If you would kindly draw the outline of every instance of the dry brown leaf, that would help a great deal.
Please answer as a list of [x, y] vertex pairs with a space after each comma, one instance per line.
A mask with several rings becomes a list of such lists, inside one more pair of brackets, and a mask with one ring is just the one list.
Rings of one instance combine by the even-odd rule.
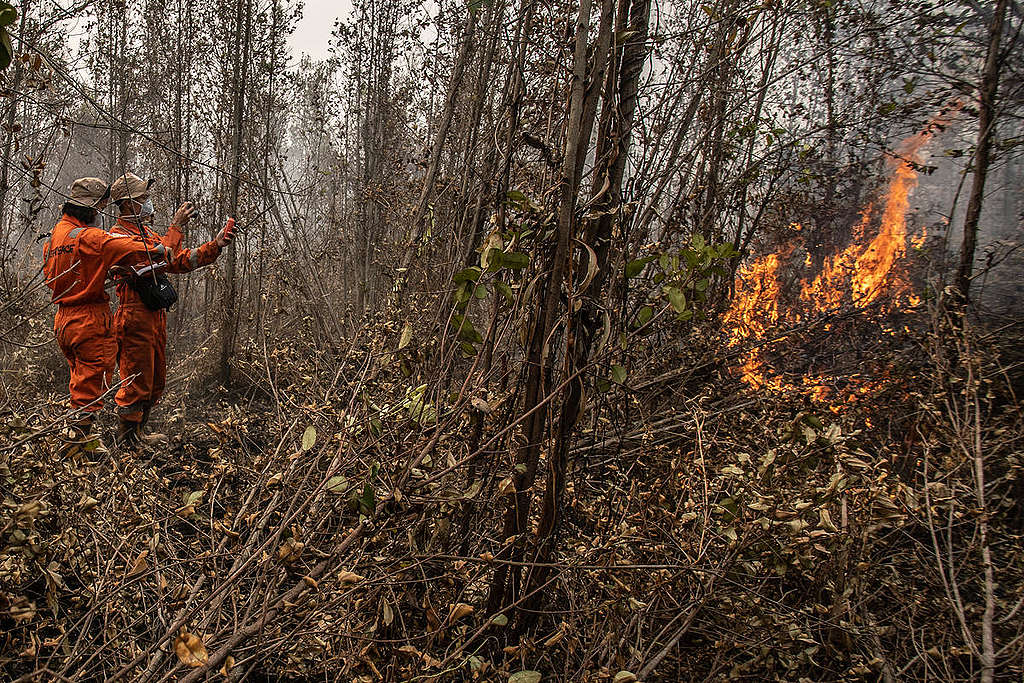
[[284, 564], [291, 564], [298, 560], [304, 547], [304, 543], [297, 541], [293, 538], [289, 538], [280, 546], [277, 552], [277, 559]]
[[338, 573], [338, 580], [342, 585], [356, 583], [363, 580], [364, 577], [348, 570]]
[[457, 603], [450, 608], [449, 617], [449, 623], [453, 624], [460, 619], [474, 612], [474, 607], [464, 603]]
[[174, 642], [174, 650], [180, 661], [184, 664], [191, 667], [197, 667], [201, 666], [207, 662], [209, 657], [204, 644], [197, 636], [183, 629]]
[[37, 612], [35, 603], [24, 597], [19, 597], [12, 605], [7, 613], [15, 622], [30, 621], [34, 618]]
[[235, 661], [233, 656], [229, 655], [225, 658], [224, 663], [220, 670], [220, 672], [223, 676], [227, 677], [230, 671], [233, 666]]
[[130, 577], [140, 573], [148, 569], [148, 565], [147, 558], [150, 551], [148, 549], [141, 551], [132, 564], [130, 570], [126, 573], [126, 577]]
[[421, 659], [428, 667], [439, 667], [442, 662], [426, 653], [420, 651], [411, 645], [406, 645], [399, 648], [399, 651]]

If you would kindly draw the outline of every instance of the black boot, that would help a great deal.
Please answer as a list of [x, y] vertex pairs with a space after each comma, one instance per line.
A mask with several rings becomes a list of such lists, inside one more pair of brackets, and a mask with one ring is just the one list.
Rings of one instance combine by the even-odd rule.
[[128, 420], [123, 417], [119, 419], [119, 426], [116, 441], [118, 447], [124, 449], [132, 448], [139, 443], [139, 422]]
[[166, 435], [159, 433], [151, 433], [146, 430], [146, 426], [150, 415], [151, 407], [144, 408], [143, 415], [138, 428], [138, 439], [147, 446], [155, 446], [165, 443], [169, 440]]

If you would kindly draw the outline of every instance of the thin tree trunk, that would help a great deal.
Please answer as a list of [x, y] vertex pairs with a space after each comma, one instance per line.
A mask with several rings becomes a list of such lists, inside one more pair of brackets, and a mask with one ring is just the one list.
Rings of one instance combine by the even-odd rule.
[[[517, 537], [511, 549], [513, 559], [521, 559], [523, 552], [523, 533], [526, 527], [532, 495], [531, 488], [536, 478], [542, 441], [550, 404], [544, 404], [550, 373], [548, 336], [555, 323], [562, 286], [569, 268], [569, 248], [572, 237], [576, 205], [574, 189], [577, 185], [577, 159], [582, 147], [581, 138], [586, 78], [586, 57], [592, 0], [581, 0], [577, 19], [574, 63], [564, 153], [559, 182], [558, 232], [550, 276], [546, 280], [530, 343], [527, 363], [529, 368], [523, 409], [528, 412], [539, 406], [524, 423], [525, 442], [516, 455], [517, 463], [525, 466], [525, 470], [515, 478], [515, 490], [506, 509], [503, 538]], [[489, 608], [493, 610], [515, 601], [518, 597], [519, 569], [510, 570], [506, 563], [496, 569], [488, 602]]]
[[441, 156], [453, 117], [463, 78], [472, 48], [473, 39], [478, 11], [469, 11], [459, 55], [454, 66], [451, 82], [449, 86], [445, 107], [431, 151], [430, 159], [426, 173], [422, 190], [411, 220], [412, 232], [409, 240], [405, 245], [399, 269], [398, 295], [408, 281], [408, 269], [412, 262], [417, 245], [422, 238], [425, 230], [424, 217], [438, 171]]
[[[236, 23], [237, 37], [233, 78], [235, 86], [235, 97], [233, 117], [233, 153], [228, 215], [236, 217], [238, 206], [241, 164], [244, 103], [248, 66], [249, 35], [251, 24], [251, 11], [248, 0], [238, 0], [237, 5]], [[233, 357], [238, 315], [237, 306], [237, 250], [232, 244], [228, 249], [227, 271], [226, 275], [228, 288], [225, 304], [220, 361], [221, 381], [225, 388], [230, 388], [232, 379], [231, 362]]]
[[969, 293], [976, 247], [978, 227], [984, 195], [984, 189], [990, 161], [991, 148], [995, 133], [995, 100], [999, 78], [999, 48], [1008, 0], [997, 0], [989, 32], [989, 42], [979, 95], [979, 130], [974, 163], [974, 176], [964, 223], [960, 263], [955, 284], [960, 306], [965, 309], [969, 303]]
[[[651, 0], [633, 0], [629, 9], [628, 42], [623, 49], [617, 87], [606, 89], [604, 107], [614, 110], [615, 134], [604, 139], [612, 141], [611, 158], [600, 187], [595, 178], [595, 186], [605, 199], [599, 203], [601, 217], [587, 224], [584, 242], [591, 247], [599, 269], [582, 294], [581, 313], [570, 321], [570, 339], [567, 345], [565, 375], [569, 376], [589, 363], [602, 326], [602, 313], [599, 303], [600, 295], [609, 276], [608, 257], [615, 214], [611, 212], [622, 205], [622, 189], [637, 104], [639, 79], [647, 54], [646, 44]], [[573, 432], [584, 404], [583, 381], [579, 378], [568, 386], [561, 410], [555, 445], [550, 456], [548, 478], [537, 535], [540, 540], [537, 570], [531, 573], [529, 589], [536, 589], [545, 583], [550, 570], [545, 564], [550, 561], [560, 521], [569, 449]], [[536, 608], [540, 597], [539, 590], [530, 606]], [[537, 609], [527, 609], [528, 614], [538, 614]], [[575, 307], [570, 300], [570, 312]], [[604, 28], [611, 33], [611, 25]]]

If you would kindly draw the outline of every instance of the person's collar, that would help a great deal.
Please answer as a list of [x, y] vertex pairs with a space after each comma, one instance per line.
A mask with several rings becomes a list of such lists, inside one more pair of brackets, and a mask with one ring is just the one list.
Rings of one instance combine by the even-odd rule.
[[146, 234], [149, 230], [147, 225], [135, 221], [134, 219], [129, 219], [121, 217], [118, 217], [117, 224], [130, 229], [140, 234]]

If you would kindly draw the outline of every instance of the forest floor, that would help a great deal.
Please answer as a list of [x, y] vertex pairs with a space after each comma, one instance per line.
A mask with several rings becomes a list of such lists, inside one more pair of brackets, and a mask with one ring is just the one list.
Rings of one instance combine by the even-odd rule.
[[[745, 679], [750, 680], [967, 680], [977, 675], [988, 632], [998, 656], [997, 680], [1020, 680], [1024, 669], [1024, 474], [1019, 327], [995, 325], [944, 338], [922, 314], [898, 337], [837, 326], [832, 336], [877, 339], [848, 361], [860, 371], [834, 377], [824, 399], [777, 381], [756, 391], [736, 378], [736, 359], [701, 336], [600, 397], [574, 447], [556, 559], [549, 568], [540, 612], [487, 609], [488, 588], [508, 540], [500, 534], [513, 468], [503, 430], [515, 420], [515, 383], [476, 397], [448, 396], [436, 423], [417, 423], [403, 361], [394, 351], [396, 326], [378, 325], [342, 358], [324, 359], [297, 331], [295, 344], [249, 348], [239, 357], [234, 393], [211, 391], [213, 361], [186, 375], [178, 362], [158, 418], [171, 443], [159, 452], [102, 454], [90, 444], [69, 445], [61, 430], [63, 369], [52, 347], [23, 350], [4, 375], [4, 432], [0, 446], [0, 671], [6, 680], [375, 680], [592, 681]], [[807, 351], [822, 334], [812, 331], [786, 341]], [[479, 449], [468, 445], [479, 425]], [[854, 374], [876, 380], [856, 385]]]

